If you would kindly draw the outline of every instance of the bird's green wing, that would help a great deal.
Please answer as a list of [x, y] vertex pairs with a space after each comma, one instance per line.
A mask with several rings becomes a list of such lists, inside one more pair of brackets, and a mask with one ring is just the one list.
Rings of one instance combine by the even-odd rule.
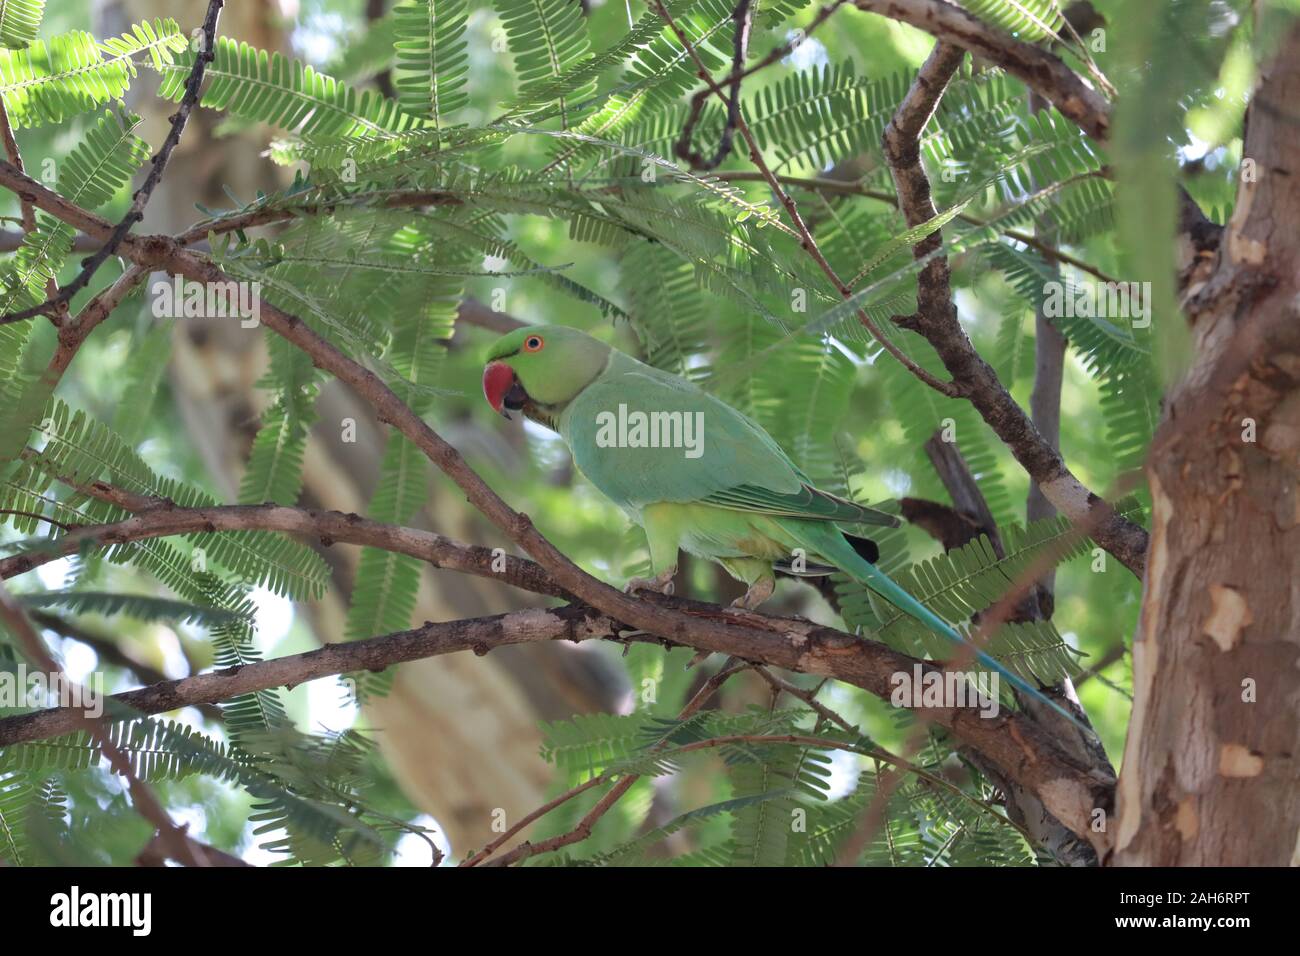
[[865, 524], [892, 527], [899, 525], [899, 520], [893, 515], [852, 502], [815, 488], [805, 482], [797, 492], [790, 494], [776, 494], [765, 488], [746, 484], [738, 485], [707, 496], [704, 502], [738, 510], [753, 511], [771, 515], [829, 521], [842, 524]]
[[[560, 430], [569, 445], [578, 469], [614, 503], [634, 511], [655, 502], [700, 502], [734, 510], [843, 523], [894, 525], [898, 521], [892, 516], [817, 490], [760, 425], [686, 380], [652, 368], [616, 353], [602, 374], [568, 405], [560, 419]], [[681, 447], [630, 447], [638, 439], [633, 429], [638, 414], [662, 422], [680, 423]], [[609, 427], [623, 423], [633, 426], [625, 429]]]

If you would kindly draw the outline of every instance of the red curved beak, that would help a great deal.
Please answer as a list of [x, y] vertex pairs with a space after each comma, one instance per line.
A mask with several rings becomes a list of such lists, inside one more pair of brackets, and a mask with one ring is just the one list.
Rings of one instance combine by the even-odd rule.
[[495, 361], [488, 364], [485, 368], [483, 378], [483, 389], [486, 400], [495, 411], [509, 420], [510, 416], [504, 407], [506, 396], [516, 381], [514, 370], [504, 363]]

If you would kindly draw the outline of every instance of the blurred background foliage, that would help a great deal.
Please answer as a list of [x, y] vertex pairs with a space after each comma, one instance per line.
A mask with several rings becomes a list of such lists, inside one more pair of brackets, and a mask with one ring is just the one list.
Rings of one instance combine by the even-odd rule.
[[[410, 255], [484, 274], [420, 291], [418, 303], [375, 286], [361, 319], [395, 334], [382, 357], [411, 379], [399, 353], [402, 321], [440, 322], [446, 336], [421, 409], [499, 493], [584, 569], [619, 585], [645, 562], [639, 533], [574, 472], [562, 444], [542, 429], [496, 418], [480, 397], [481, 354], [510, 319], [579, 326], [655, 364], [690, 376], [757, 418], [821, 485], [864, 501], [948, 498], [921, 446], [948, 421], [1000, 526], [1025, 523], [1026, 475], [970, 408], [927, 392], [842, 313], [788, 235], [745, 227], [790, 274], [765, 276], [761, 257], [710, 272], [718, 237], [671, 218], [649, 189], [642, 236], [613, 241], [587, 218], [529, 211], [562, 193], [520, 189], [511, 203], [462, 221], [514, 246], [461, 242], [449, 227]], [[510, 821], [596, 770], [644, 756], [647, 739], [681, 740], [723, 727], [813, 727], [811, 713], [749, 673], [731, 679], [695, 728], [666, 725], [720, 661], [687, 670], [688, 651], [583, 647], [580, 660], [541, 670], [549, 698], [508, 665], [499, 682], [473, 685], [489, 660], [407, 673], [408, 710], [356, 704], [355, 686], [327, 679], [276, 696], [297, 736], [242, 743], [258, 759], [193, 775], [158, 774], [154, 787], [191, 836], [254, 861], [431, 863], [433, 839], [453, 862], [493, 838], [498, 809]], [[1096, 26], [1079, 31], [1093, 61], [1121, 93], [1115, 145], [1102, 150], [1052, 110], [1033, 116], [1022, 84], [969, 59], [924, 144], [940, 210], [970, 200], [946, 230], [963, 326], [1022, 406], [1034, 385], [1034, 316], [1052, 269], [1034, 250], [998, 235], [1001, 228], [1039, 234], [1107, 276], [1156, 281], [1173, 248], [1169, 184], [1176, 178], [1217, 223], [1230, 216], [1241, 154], [1241, 121], [1259, 57], [1246, 0], [1095, 0]], [[893, 192], [878, 146], [880, 130], [933, 41], [915, 30], [846, 8], [777, 65], [744, 81], [744, 106], [774, 168], [783, 175], [844, 185], [793, 191], [842, 276], [873, 260], [882, 285], [868, 307], [879, 323], [908, 310], [909, 256], [899, 215], [877, 196]], [[234, 502], [257, 431], [283, 392], [260, 330], [214, 332], [152, 316], [148, 294], [126, 303], [84, 345], [56, 395], [113, 430], [157, 474]], [[881, 766], [854, 752], [772, 748], [772, 752], [703, 754], [641, 779], [587, 840], [544, 862], [830, 862], [872, 798]], [[1176, 352], [1178, 321], [1160, 292], [1151, 329], [1061, 324], [1070, 342], [1061, 397], [1061, 448], [1076, 476], [1107, 497], [1142, 492], [1139, 470], [1159, 409], [1162, 354]], [[877, 864], [1032, 863], [1043, 858], [988, 806], [994, 791], [933, 732], [916, 758], [949, 786], [911, 775], [890, 800], [886, 824], [857, 858]], [[1119, 759], [1130, 708], [1128, 645], [1139, 607], [1140, 582], [1088, 546], [1057, 568], [1053, 639], [1068, 647], [1048, 669], [1069, 671], [1113, 762]], [[194, 124], [145, 227], [171, 231], [286, 187], [312, 167], [294, 159], [300, 146], [327, 180], [329, 141], [298, 140], [235, 109]], [[129, 864], [151, 835], [111, 775], [11, 753], [0, 757], [0, 814], [23, 786], [28, 862]], [[383, 2], [284, 0], [226, 14], [223, 33], [296, 58], [360, 88], [393, 92], [397, 18]], [[634, 152], [539, 135], [506, 135], [438, 173], [452, 183], [512, 168], [526, 184], [552, 164], [578, 186], [640, 179], [648, 153], [670, 159], [695, 82], [688, 73], [652, 107], [603, 135]], [[52, 609], [41, 627], [74, 676], [103, 672], [109, 693], [212, 666], [221, 657], [203, 626]], [[357, 569], [330, 558], [329, 593], [312, 599], [255, 586], [251, 655], [273, 657], [405, 626], [385, 614], [367, 615]], [[508, 15], [521, 4], [465, 4], [467, 74], [454, 122], [473, 130], [493, 122], [522, 92]], [[303, 502], [362, 511], [383, 472], [341, 489], [383, 456], [383, 428], [349, 449], [337, 442], [347, 398], [326, 383], [305, 454]], [[41, 38], [85, 29], [102, 38], [155, 15], [197, 25], [204, 5], [60, 0], [46, 7]], [[143, 567], [86, 557], [53, 563], [12, 583], [19, 592], [71, 588], [175, 596]], [[612, 49], [647, 12], [643, 3], [538, 4], [585, 35], [581, 54]], [[818, 697], [881, 748], [900, 749], [912, 726], [905, 716], [852, 687], [828, 685]], [[440, 572], [437, 610], [413, 612], [414, 592], [395, 617], [448, 619], [527, 606], [529, 597], [463, 584]], [[241, 745], [228, 713], [183, 711], [157, 743], [188, 767], [204, 748]], [[510, 546], [435, 475], [419, 522], [477, 544]], [[29, 173], [75, 149], [103, 110], [18, 130]], [[816, 14], [813, 4], [761, 3], [751, 60], [784, 43]], [[227, 264], [294, 283], [331, 302], [330, 269], [297, 276], [252, 243], [225, 250]], [[783, 578], [771, 610], [840, 623], [832, 607], [809, 586]], [[285, 764], [310, 777], [325, 749], [347, 753], [346, 796], [313, 793]], [[739, 149], [718, 170], [741, 202], [777, 206]], [[531, 781], [522, 792], [461, 794], [446, 780], [496, 766], [502, 779]], [[688, 561], [684, 573], [691, 595], [725, 602], [739, 591], [715, 569]], [[925, 532], [909, 526], [890, 542], [897, 568], [942, 553]], [[529, 832], [533, 840], [564, 831], [596, 802], [600, 788], [567, 804]], [[312, 814], [364, 805], [365, 834], [344, 839]], [[37, 321], [21, 354], [24, 368], [39, 373], [54, 344], [54, 329]], [[701, 201], [697, 183], [667, 187], [702, 223], [736, 203]], [[637, 71], [615, 56], [581, 93], [615, 89]], [[159, 143], [170, 104], [127, 103], [145, 116], [140, 136]], [[810, 807], [812, 835], [788, 840], [771, 821]], [[721, 110], [709, 104], [694, 140], [707, 153], [720, 131]], [[520, 707], [522, 724], [488, 728], [481, 715]], [[310, 224], [276, 234], [291, 252], [308, 247]], [[421, 695], [411, 686], [440, 679], [474, 693]], [[721, 76], [730, 33], [720, 27], [708, 57]], [[1127, 173], [1118, 192], [1093, 172], [1111, 163]], [[341, 235], [355, 257], [374, 249], [343, 224]], [[923, 342], [894, 332], [917, 361], [932, 365]], [[250, 765], [274, 779], [261, 789], [240, 778]], [[126, 186], [102, 212], [117, 218], [130, 200]], [[1, 533], [13, 542], [38, 532], [13, 521]], [[207, 744], [186, 744], [183, 727], [201, 729]], [[81, 257], [70, 256], [59, 274], [67, 282]], [[567, 119], [529, 121], [553, 132]], [[110, 262], [95, 287], [122, 268]], [[383, 250], [404, 254], [391, 233]], [[1066, 266], [1068, 282], [1091, 278]]]

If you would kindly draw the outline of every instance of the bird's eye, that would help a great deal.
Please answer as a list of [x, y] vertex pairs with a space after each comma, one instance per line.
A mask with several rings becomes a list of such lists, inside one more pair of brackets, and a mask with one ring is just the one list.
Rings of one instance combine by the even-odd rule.
[[544, 342], [542, 337], [534, 335], [527, 338], [524, 343], [524, 350], [528, 352], [535, 352], [540, 350], [543, 346]]

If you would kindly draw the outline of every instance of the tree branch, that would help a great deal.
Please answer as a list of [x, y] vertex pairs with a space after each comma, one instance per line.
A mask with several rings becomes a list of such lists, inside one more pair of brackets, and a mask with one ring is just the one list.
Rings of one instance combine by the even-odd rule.
[[[552, 640], [578, 641], [613, 635], [615, 624], [589, 607], [573, 606], [550, 610], [538, 609], [444, 623], [428, 623], [419, 628], [361, 641], [331, 644], [309, 652], [247, 664], [155, 684], [108, 698], [105, 710], [107, 719], [120, 719], [164, 713], [184, 707], [218, 703], [243, 695], [278, 687], [291, 688], [305, 682], [334, 675], [381, 670], [395, 664], [466, 650], [483, 655], [495, 647]], [[77, 730], [83, 718], [78, 709], [57, 707], [0, 720], [0, 747], [49, 738]]]
[[79, 275], [51, 299], [32, 308], [0, 317], [0, 323], [18, 321], [66, 306], [79, 291], [87, 286], [97, 270], [116, 251], [131, 229], [143, 219], [144, 210], [154, 190], [160, 181], [172, 153], [185, 129], [190, 115], [197, 103], [207, 65], [215, 58], [215, 41], [218, 20], [225, 0], [209, 0], [202, 31], [202, 44], [185, 85], [185, 91], [176, 112], [172, 117], [169, 132], [157, 154], [151, 158], [152, 167], [141, 188], [134, 194], [131, 206], [98, 251], [86, 260]]
[[[736, 125], [747, 145], [750, 158], [787, 213], [801, 241], [801, 246], [812, 258], [844, 299], [852, 298], [853, 289], [841, 280], [822, 252], [794, 202], [766, 163], [756, 140], [743, 117], [737, 114]], [[916, 377], [940, 393], [951, 396], [956, 394], [956, 387], [951, 383], [941, 381], [922, 368], [885, 336], [864, 309], [857, 309], [856, 314], [859, 322], [871, 333], [878, 343]], [[660, 0], [651, 0], [656, 11], [670, 27], [693, 60], [711, 92], [724, 102], [728, 102], [727, 94], [709, 76], [707, 65], [683, 31]]]
[[[92, 717], [80, 707], [73, 706], [53, 709], [67, 723], [64, 733], [83, 728], [98, 745], [114, 771], [124, 779], [134, 809], [152, 824], [173, 849], [174, 859], [196, 866], [207, 865], [206, 860], [196, 854], [187, 841], [183, 830], [176, 825], [151, 790], [135, 773], [130, 762], [105, 729], [107, 725], [103, 717]], [[70, 681], [50, 654], [22, 608], [15, 600], [4, 585], [0, 583], [0, 620], [13, 635], [30, 660], [53, 678], [57, 674], [65, 683]], [[75, 699], [84, 700], [84, 694], [77, 694]]]
[[[918, 279], [917, 312], [900, 323], [922, 335], [935, 349], [963, 396], [970, 401], [1053, 505], [1077, 525], [1086, 525], [1097, 542], [1140, 578], [1144, 572], [1147, 537], [1145, 530], [1117, 514], [1112, 507], [1082, 484], [1069, 470], [1057, 450], [1045, 439], [1000, 382], [995, 372], [976, 350], [959, 322], [950, 282], [950, 270], [946, 257], [937, 253], [942, 247], [942, 231], [937, 231], [913, 246], [914, 258], [928, 260]], [[963, 55], [959, 47], [942, 42], [938, 42], [885, 130], [882, 140], [885, 157], [897, 190], [900, 208], [909, 227], [932, 220], [937, 215], [928, 179], [920, 160], [920, 136]]]
[[[418, 558], [436, 567], [465, 572], [505, 582], [535, 593], [564, 598], [571, 596], [555, 584], [538, 565], [511, 555], [495, 556], [492, 549], [463, 544], [433, 532], [372, 521], [354, 514], [275, 505], [226, 505], [203, 508], [181, 508], [163, 500], [126, 496], [101, 482], [80, 489], [98, 498], [138, 512], [132, 517], [111, 524], [75, 527], [65, 534], [27, 552], [0, 559], [0, 579], [8, 579], [64, 556], [74, 554], [86, 546], [105, 546], [179, 534], [228, 532], [257, 530], [297, 534], [312, 537], [327, 545], [338, 542], [378, 548]], [[494, 563], [503, 570], [493, 571]]]
[[[955, 218], [978, 227], [992, 227], [1008, 238], [1034, 249], [1049, 259], [1068, 264], [1092, 275], [1104, 282], [1118, 281], [1092, 264], [1049, 243], [1034, 234], [1011, 228], [1002, 228], [989, 221], [968, 213], [959, 213]], [[839, 180], [827, 177], [803, 177], [780, 175], [777, 179], [784, 185], [793, 186], [819, 192], [827, 192], [861, 196], [897, 206], [898, 198], [895, 194], [869, 188], [856, 181]], [[761, 174], [755, 172], [726, 170], [712, 174], [718, 180], [736, 182], [762, 180]], [[1099, 173], [1088, 173], [1082, 178], [1100, 175]], [[993, 221], [1001, 217], [994, 216]]]
[[1106, 141], [1110, 130], [1110, 104], [1054, 54], [1039, 47], [1019, 40], [985, 23], [964, 9], [946, 0], [854, 0], [858, 9], [908, 24], [931, 34], [943, 44], [959, 47], [1002, 68], [1048, 100], [1062, 113], [1098, 141]]

